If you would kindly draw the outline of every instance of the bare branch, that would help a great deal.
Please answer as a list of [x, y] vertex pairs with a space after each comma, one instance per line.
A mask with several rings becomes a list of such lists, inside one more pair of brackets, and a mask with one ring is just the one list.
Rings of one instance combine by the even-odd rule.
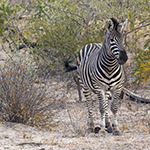
[[12, 38], [11, 35], [11, 31], [10, 33], [11, 29], [9, 27], [9, 18], [7, 13], [7, 21], [8, 21], [7, 25], [7, 29], [9, 33], [8, 36], [11, 40], [17, 49], [17, 44], [15, 42]]
[[133, 32], [142, 28], [150, 25], [150, 23], [143, 25], [134, 29], [133, 30], [126, 33], [125, 35], [129, 34]]
[[8, 54], [10, 53], [7, 53], [4, 47], [4, 44], [2, 44], [2, 51], [3, 49], [5, 53], [9, 56], [12, 61], [14, 61], [11, 55]]
[[85, 19], [81, 16], [77, 14], [73, 13], [69, 11], [62, 10], [63, 12], [68, 13], [72, 15], [76, 16], [83, 20], [84, 23], [86, 23]]
[[70, 18], [77, 23], [77, 24], [82, 26], [82, 24], [73, 18], [68, 16], [67, 14], [68, 19], [69, 18]]

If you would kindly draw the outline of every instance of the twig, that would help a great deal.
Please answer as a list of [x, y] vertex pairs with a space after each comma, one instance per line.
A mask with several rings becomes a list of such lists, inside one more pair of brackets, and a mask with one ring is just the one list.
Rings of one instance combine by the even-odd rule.
[[[83, 26], [83, 24], [82, 24], [76, 20], [74, 18], [70, 17], [66, 14], [68, 18], [70, 18], [74, 21], [79, 25]], [[85, 21], [84, 22], [85, 24]]]
[[85, 19], [81, 16], [77, 14], [73, 13], [69, 11], [61, 10], [65, 13], [68, 13], [72, 15], [76, 16], [83, 20], [84, 24], [86, 22]]
[[4, 47], [4, 44], [2, 44], [2, 48], [6, 54], [10, 57], [10, 58], [14, 63], [14, 61], [11, 55], [8, 54], [10, 53], [7, 53]]
[[70, 114], [68, 109], [67, 108], [67, 112], [72, 126], [75, 132], [77, 132], [76, 126], [75, 126], [73, 122]]
[[125, 35], [129, 34], [137, 30], [150, 25], [150, 23], [143, 25], [134, 29], [133, 30], [126, 33]]
[[7, 24], [7, 28], [9, 33], [8, 36], [11, 40], [17, 49], [17, 45], [14, 41], [11, 36], [11, 34], [9, 26], [9, 18], [7, 13], [7, 19], [8, 23]]

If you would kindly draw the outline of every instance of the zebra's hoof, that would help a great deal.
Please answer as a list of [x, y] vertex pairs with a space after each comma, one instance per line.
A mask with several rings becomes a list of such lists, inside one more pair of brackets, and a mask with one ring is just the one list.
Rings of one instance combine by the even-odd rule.
[[101, 129], [100, 132], [100, 134], [105, 135], [107, 133], [105, 129]]
[[113, 131], [112, 127], [111, 126], [107, 128], [107, 132], [110, 133], [114, 132]]
[[95, 134], [99, 132], [101, 128], [99, 127], [95, 127], [94, 131], [95, 133]]
[[113, 133], [113, 135], [118, 136], [120, 135], [120, 131], [118, 130], [114, 130]]
[[94, 132], [93, 128], [88, 128], [87, 132], [89, 133], [87, 134], [93, 133], [94, 133]]
[[113, 122], [112, 125], [113, 129], [115, 127]]

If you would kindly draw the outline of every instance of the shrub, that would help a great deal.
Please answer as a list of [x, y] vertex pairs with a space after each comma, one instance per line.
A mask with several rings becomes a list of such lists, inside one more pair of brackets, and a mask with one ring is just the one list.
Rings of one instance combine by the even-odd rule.
[[47, 102], [46, 95], [46, 89], [45, 85], [41, 83], [37, 83], [38, 78], [37, 77], [34, 71], [31, 70], [23, 64], [11, 62], [9, 62], [4, 65], [5, 66], [0, 68], [0, 117], [1, 121], [7, 121], [21, 123], [25, 124], [38, 126], [42, 126], [47, 124], [47, 120], [51, 119], [51, 115], [52, 116], [48, 110], [51, 104]]
[[150, 78], [150, 34], [144, 34], [143, 39], [146, 37], [147, 38], [144, 43], [144, 47], [142, 48], [138, 48], [138, 52], [135, 56], [134, 58], [137, 60], [137, 65], [133, 73], [135, 75], [139, 74], [137, 75], [139, 75], [134, 82], [135, 82], [139, 81], [143, 83], [144, 87], [145, 86]]
[[133, 82], [135, 82], [139, 81], [143, 83], [144, 87], [145, 86], [150, 78], [150, 50], [146, 50], [144, 51], [140, 49], [139, 50], [136, 56], [135, 57], [137, 60], [137, 66], [133, 73], [135, 75], [139, 74], [140, 76], [136, 78], [137, 79]]
[[1, 0], [0, 3], [0, 36], [2, 36], [5, 30], [6, 26], [6, 25], [8, 22], [7, 17], [9, 16], [14, 12], [16, 11], [9, 5], [8, 4], [6, 0]]

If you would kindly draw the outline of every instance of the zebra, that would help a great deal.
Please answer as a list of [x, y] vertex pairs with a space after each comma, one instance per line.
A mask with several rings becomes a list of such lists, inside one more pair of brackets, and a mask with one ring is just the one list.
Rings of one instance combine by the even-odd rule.
[[[124, 37], [123, 32], [127, 24], [127, 20], [123, 23], [119, 25], [116, 19], [110, 18], [107, 22], [105, 26], [106, 31], [104, 40], [103, 44], [95, 43], [88, 44], [83, 47], [80, 51], [77, 58], [77, 66], [70, 66], [68, 62], [65, 62], [66, 70], [68, 72], [77, 69], [78, 75], [79, 80], [85, 97], [88, 110], [88, 133], [94, 132], [94, 127], [93, 116], [92, 105], [91, 92], [93, 92], [97, 95], [99, 102], [99, 108], [101, 116], [100, 131], [103, 134], [107, 133], [105, 132], [112, 133], [113, 131], [113, 135], [120, 135], [120, 131], [118, 126], [117, 117], [118, 105], [119, 101], [119, 97], [123, 88], [125, 80], [125, 76], [123, 68], [123, 64], [125, 64], [128, 58], [124, 45]], [[113, 116], [113, 122], [111, 126], [108, 114], [108, 100], [111, 96], [111, 101], [110, 108], [112, 112]]]

